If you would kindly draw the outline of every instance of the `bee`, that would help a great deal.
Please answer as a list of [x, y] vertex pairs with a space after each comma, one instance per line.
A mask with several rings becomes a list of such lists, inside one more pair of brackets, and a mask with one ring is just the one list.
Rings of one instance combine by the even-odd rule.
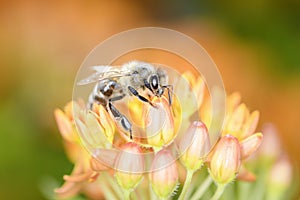
[[146, 90], [151, 94], [157, 97], [161, 97], [167, 89], [168, 93], [168, 98], [169, 104], [171, 107], [172, 101], [171, 93], [173, 92], [173, 86], [168, 84], [168, 77], [166, 71], [161, 68], [157, 68], [150, 63], [138, 61], [132, 61], [122, 65], [120, 68], [112, 66], [95, 66], [91, 68], [96, 72], [90, 76], [78, 82], [78, 85], [84, 85], [94, 83], [96, 83], [93, 90], [89, 95], [87, 107], [92, 111], [93, 104], [96, 103], [102, 105], [109, 112], [110, 112], [114, 119], [124, 130], [130, 134], [130, 139], [132, 139], [132, 125], [125, 115], [124, 115], [114, 106], [114, 102], [122, 100], [125, 97], [129, 95], [137, 98], [141, 101], [155, 107], [149, 99], [139, 93]]

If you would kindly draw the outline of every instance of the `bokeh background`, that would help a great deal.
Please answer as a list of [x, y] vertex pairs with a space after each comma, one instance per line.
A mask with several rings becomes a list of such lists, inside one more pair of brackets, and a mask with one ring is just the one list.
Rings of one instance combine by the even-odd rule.
[[222, 1], [201, 1], [168, 0], [124, 1], [120, 0], [108, 1], [29, 1], [0, 1], [0, 95], [0, 199], [44, 199], [44, 193], [47, 189], [47, 183], [52, 182], [62, 183], [62, 175], [70, 172], [72, 168], [63, 151], [62, 141], [54, 120], [53, 111], [56, 107], [63, 107], [65, 103], [71, 100], [73, 84], [76, 72], [85, 57], [97, 44], [113, 34], [132, 28], [146, 26], [160, 26], [180, 31], [196, 39], [210, 54], [219, 68], [228, 92], [240, 91], [244, 100], [252, 110], [257, 109], [261, 111], [260, 127], [263, 122], [274, 122], [280, 131], [280, 137], [286, 150], [296, 165], [300, 166], [300, 38], [300, 0], [256, 0], [244, 2], [236, 0]]

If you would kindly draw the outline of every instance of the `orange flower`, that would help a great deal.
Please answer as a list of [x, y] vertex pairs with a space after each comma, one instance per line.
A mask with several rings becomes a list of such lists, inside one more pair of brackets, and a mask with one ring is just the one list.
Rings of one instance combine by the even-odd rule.
[[[109, 169], [100, 163], [96, 160], [91, 157], [81, 144], [75, 125], [73, 111], [78, 112], [85, 107], [75, 102], [70, 102], [65, 106], [64, 111], [57, 109], [55, 110], [54, 115], [60, 131], [64, 139], [64, 145], [67, 153], [70, 159], [75, 165], [71, 175], [66, 175], [63, 177], [65, 181], [62, 187], [55, 190], [55, 191], [59, 198], [68, 198], [75, 195], [84, 190], [88, 190], [88, 186], [86, 183], [92, 182], [96, 180], [98, 175], [98, 171]], [[93, 163], [91, 166], [91, 162]]]
[[[191, 181], [194, 172], [199, 169], [206, 162], [209, 168], [210, 175], [216, 183], [223, 186], [234, 180], [238, 173], [238, 178], [250, 181], [256, 177], [246, 169], [243, 160], [255, 152], [262, 140], [262, 133], [254, 133], [259, 119], [259, 112], [255, 111], [251, 113], [245, 104], [241, 104], [239, 92], [228, 96], [226, 107], [227, 111], [224, 122], [224, 128], [221, 132], [219, 141], [211, 149], [210, 138], [214, 138], [208, 132], [207, 128], [212, 120], [210, 101], [206, 100], [205, 85], [201, 77], [196, 78], [190, 73], [185, 73], [175, 82], [172, 98], [173, 102], [170, 107], [167, 95], [160, 97], [149, 97], [152, 106], [135, 98], [130, 98], [128, 106], [132, 124], [133, 141], [116, 126], [113, 119], [103, 106], [94, 104], [92, 111], [87, 109], [79, 103], [72, 102], [67, 105], [64, 111], [56, 109], [55, 114], [59, 129], [65, 141], [66, 150], [70, 158], [75, 164], [72, 174], [64, 176], [65, 184], [55, 191], [59, 197], [68, 197], [81, 192], [87, 192], [93, 196], [109, 198], [125, 195], [128, 199], [132, 191], [138, 188], [137, 198], [149, 194], [148, 187], [142, 182], [144, 169], [150, 169], [145, 165], [154, 157], [149, 174], [149, 183], [157, 196], [163, 199], [168, 198], [176, 189], [180, 174], [174, 155], [181, 154], [180, 161], [187, 171], [185, 183], [179, 198], [184, 199], [189, 193], [188, 189], [195, 186]], [[101, 174], [101, 178], [92, 184], [91, 181], [96, 180], [100, 171], [109, 169], [98, 161], [103, 158], [115, 167], [114, 176]], [[92, 150], [93, 158], [85, 151], [84, 146]], [[149, 153], [150, 157], [144, 160], [143, 153]], [[121, 147], [119, 152], [115, 151], [114, 147]], [[95, 194], [95, 186], [102, 187], [97, 189], [98, 194]], [[196, 121], [191, 124], [191, 120], [199, 120], [200, 117], [201, 121]], [[75, 127], [75, 121], [79, 132]], [[185, 133], [177, 137], [179, 133]], [[80, 134], [82, 141], [78, 139]], [[76, 117], [72, 116], [74, 111]], [[221, 194], [219, 189], [217, 195]], [[176, 145], [174, 142], [176, 137]]]
[[[222, 136], [229, 134], [237, 138], [240, 144], [241, 155], [241, 159], [244, 160], [254, 153], [258, 148], [262, 142], [263, 136], [260, 132], [254, 133], [257, 126], [259, 118], [259, 111], [254, 111], [251, 113], [244, 103], [240, 103], [241, 98], [239, 93], [234, 93], [228, 97], [227, 104], [227, 108], [228, 112], [225, 118], [225, 122], [224, 129], [222, 133]], [[242, 162], [241, 174], [240, 172], [238, 178], [242, 180], [251, 181], [255, 180], [255, 176], [251, 172], [247, 171]]]
[[81, 136], [83, 139], [84, 145], [90, 146], [94, 148], [111, 148], [112, 146], [113, 141], [115, 132], [115, 124], [103, 106], [95, 104], [93, 106], [93, 111], [82, 111], [75, 120], [78, 128], [80, 130]]

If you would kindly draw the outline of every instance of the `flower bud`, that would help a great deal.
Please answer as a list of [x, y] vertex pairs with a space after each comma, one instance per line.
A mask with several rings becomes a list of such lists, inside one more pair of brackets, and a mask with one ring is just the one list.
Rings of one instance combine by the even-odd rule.
[[165, 198], [169, 197], [176, 188], [177, 187], [178, 179], [178, 171], [175, 159], [169, 150], [165, 149], [162, 149], [162, 150], [158, 152], [155, 156], [155, 157], [151, 166], [151, 171], [152, 171], [149, 175], [151, 185], [154, 191], [159, 198]]
[[135, 143], [130, 142], [124, 145], [123, 144], [122, 150], [118, 155], [116, 159], [115, 165], [116, 171], [115, 176], [118, 183], [123, 189], [129, 190], [133, 190], [140, 182], [142, 180], [144, 167], [144, 162], [142, 152], [140, 147]]
[[180, 160], [182, 164], [186, 167], [186, 169], [194, 171], [199, 169], [203, 164], [204, 162], [204, 158], [208, 153], [210, 149], [210, 141], [206, 125], [199, 121], [194, 121], [190, 126], [185, 134], [180, 141], [179, 146], [179, 151], [181, 155]]
[[277, 158], [279, 157], [282, 152], [282, 148], [278, 132], [276, 128], [273, 124], [269, 123], [265, 123], [267, 124], [264, 124], [262, 130], [264, 139], [259, 149], [259, 154], [267, 159], [272, 161], [272, 162]]
[[240, 146], [238, 140], [234, 137], [230, 135], [225, 135], [219, 140], [210, 156], [210, 160], [209, 167], [210, 174], [214, 181], [220, 184], [225, 184], [229, 183], [233, 180], [234, 180], [239, 169], [240, 165], [241, 154], [240, 151]]
[[172, 113], [170, 109], [169, 103], [167, 99], [165, 97], [161, 97], [159, 98], [154, 98], [152, 102], [155, 106], [155, 107], [148, 105], [147, 104], [144, 111], [145, 121], [145, 128], [147, 137], [147, 141], [149, 145], [156, 147], [161, 147], [168, 144], [173, 140], [175, 135], [174, 132], [174, 121]]
[[283, 154], [271, 169], [268, 180], [268, 191], [267, 193], [268, 199], [284, 199], [285, 192], [288, 190], [292, 183], [293, 179], [293, 168], [287, 156]]

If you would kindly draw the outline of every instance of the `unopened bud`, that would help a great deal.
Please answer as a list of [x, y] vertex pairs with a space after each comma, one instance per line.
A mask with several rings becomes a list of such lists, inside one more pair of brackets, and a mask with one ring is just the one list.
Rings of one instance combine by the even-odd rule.
[[273, 162], [273, 161], [279, 157], [282, 152], [282, 148], [280, 140], [277, 129], [276, 128], [273, 124], [269, 123], [265, 123], [267, 124], [264, 124], [262, 130], [264, 138], [262, 143], [259, 149], [259, 154], [264, 157]]
[[169, 150], [163, 149], [156, 154], [151, 167], [152, 172], [149, 175], [150, 181], [153, 189], [156, 194], [159, 198], [168, 198], [176, 188], [177, 187], [178, 179], [178, 171], [175, 159]]
[[122, 188], [128, 190], [133, 190], [140, 182], [142, 180], [144, 167], [144, 162], [142, 152], [139, 146], [135, 143], [130, 142], [130, 143], [125, 144], [122, 148], [116, 159], [115, 165], [116, 171], [115, 176], [117, 180], [117, 181]]
[[199, 169], [203, 164], [204, 162], [204, 158], [208, 153], [210, 149], [210, 141], [206, 125], [199, 121], [194, 121], [190, 126], [185, 134], [180, 141], [179, 146], [179, 151], [181, 155], [180, 160], [182, 164], [186, 167], [186, 169], [194, 171]]
[[229, 183], [234, 180], [239, 169], [240, 165], [241, 154], [240, 151], [240, 146], [238, 140], [233, 136], [229, 135], [225, 135], [219, 140], [214, 149], [211, 155], [210, 159], [209, 168], [210, 174], [214, 181], [220, 184], [225, 184]]
[[285, 192], [286, 192], [291, 185], [291, 184], [293, 180], [293, 169], [291, 164], [287, 156], [285, 155], [284, 155], [277, 161], [271, 169], [269, 176], [268, 185], [268, 199], [284, 199]]

